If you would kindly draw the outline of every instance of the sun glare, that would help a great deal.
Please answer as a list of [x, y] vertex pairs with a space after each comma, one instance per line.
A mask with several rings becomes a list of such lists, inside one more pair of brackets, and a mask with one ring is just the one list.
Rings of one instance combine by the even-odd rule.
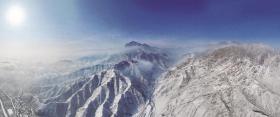
[[24, 21], [26, 17], [26, 14], [24, 10], [21, 6], [15, 5], [16, 6], [12, 6], [7, 10], [6, 15], [6, 19], [9, 24], [14, 26], [18, 26], [22, 24]]

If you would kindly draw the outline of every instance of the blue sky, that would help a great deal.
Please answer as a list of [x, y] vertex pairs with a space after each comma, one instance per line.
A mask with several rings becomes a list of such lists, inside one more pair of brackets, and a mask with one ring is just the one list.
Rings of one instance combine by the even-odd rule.
[[[52, 43], [72, 43], [71, 48], [75, 45], [81, 46], [78, 44], [72, 44], [76, 42], [88, 41], [87, 46], [91, 46], [98, 49], [104, 45], [95, 43], [111, 43], [110, 47], [124, 42], [128, 40], [155, 42], [163, 43], [161, 40], [168, 43], [175, 42], [192, 42], [196, 41], [200, 42], [230, 40], [234, 40], [244, 42], [261, 42], [268, 43], [275, 46], [279, 46], [277, 43], [280, 36], [280, 17], [279, 0], [120, 0], [122, 1], [114, 0], [0, 0], [0, 26], [0, 41], [4, 39], [21, 42], [28, 41], [33, 43], [37, 42], [44, 46], [44, 41], [48, 41], [52, 40]], [[6, 9], [16, 4], [22, 6], [25, 10], [27, 18], [21, 27], [13, 27], [8, 25], [4, 17]]]
[[92, 28], [94, 30], [99, 28], [103, 30], [115, 31], [128, 36], [135, 37], [147, 37], [151, 38], [156, 37], [168, 37], [179, 40], [186, 39], [206, 38], [212, 40], [216, 40], [233, 39], [242, 41], [245, 40], [251, 41], [258, 40], [260, 41], [265, 40], [277, 41], [273, 39], [279, 38], [280, 24], [279, 22], [280, 18], [280, 10], [278, 6], [280, 2], [276, 0], [226, 0], [177, 0], [124, 0], [121, 2], [113, 0], [81, 0], [78, 4], [79, 13], [82, 20], [85, 24], [90, 24], [88, 28]]
[[34, 0], [1, 0], [1, 10], [4, 11], [5, 7], [14, 4], [20, 4], [27, 9], [28, 17], [23, 31], [13, 31], [9, 30], [10, 27], [1, 26], [0, 30], [8, 35], [15, 33], [24, 35], [28, 37], [35, 37], [70, 38], [82, 38], [94, 35], [104, 35], [117, 34], [127, 37], [139, 39], [147, 37], [152, 38], [169, 37], [173, 39], [187, 39], [204, 38], [216, 40], [221, 39], [253, 40], [256, 39], [275, 39], [279, 38], [280, 24], [280, 10], [278, 6], [280, 2], [276, 0], [216, 0], [129, 0], [124, 0], [120, 1], [112, 0], [46, 0], [42, 1]]
[[280, 10], [278, 6], [280, 2], [276, 0], [216, 0], [129, 0], [123, 0], [121, 1], [111, 0], [49, 0], [45, 1], [31, 0], [2, 0], [1, 6], [2, 12], [8, 6], [12, 4], [20, 4], [26, 8], [28, 16], [26, 22], [26, 26], [23, 31], [10, 31], [8, 27], [0, 27], [2, 33], [5, 32], [8, 36], [13, 33], [23, 32], [27, 37], [34, 37], [70, 38], [82, 38], [94, 35], [104, 35], [117, 34], [127, 37], [139, 39], [147, 37], [152, 38], [169, 37], [173, 39], [187, 39], [204, 38], [216, 40], [221, 39], [251, 40], [258, 39], [277, 39], [280, 35], [279, 33], [280, 29]]

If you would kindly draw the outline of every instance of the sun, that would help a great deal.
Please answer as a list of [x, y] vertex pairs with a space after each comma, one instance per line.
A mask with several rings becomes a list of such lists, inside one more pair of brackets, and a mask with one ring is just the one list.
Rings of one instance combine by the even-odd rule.
[[14, 5], [14, 6], [9, 7], [6, 13], [6, 19], [9, 24], [14, 26], [18, 26], [22, 24], [24, 21], [26, 17], [26, 15], [25, 11], [22, 7], [18, 5]]

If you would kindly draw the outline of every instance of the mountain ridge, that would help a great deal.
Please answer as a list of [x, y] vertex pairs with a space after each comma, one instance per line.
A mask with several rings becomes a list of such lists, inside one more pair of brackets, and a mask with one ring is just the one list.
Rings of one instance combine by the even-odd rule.
[[129, 117], [134, 115], [141, 111], [145, 107], [147, 102], [150, 98], [154, 82], [158, 76], [160, 74], [166, 70], [168, 65], [168, 55], [163, 53], [160, 51], [153, 51], [155, 48], [145, 44], [141, 44], [136, 42], [129, 43], [132, 46], [136, 45], [138, 48], [132, 48], [128, 47], [126, 51], [119, 53], [113, 55], [106, 60], [98, 64], [110, 64], [114, 66], [107, 69], [102, 69], [95, 75], [89, 78], [85, 78], [82, 80], [80, 76], [75, 83], [55, 97], [50, 98], [46, 100], [44, 105], [38, 111], [38, 115], [45, 117], [60, 117], [64, 116], [71, 117], [77, 117], [106, 116], [125, 117]]
[[[245, 117], [249, 116], [260, 117], [268, 116], [275, 117], [279, 116], [280, 98], [278, 94], [279, 90], [269, 87], [272, 82], [264, 82], [269, 80], [271, 72], [275, 72], [278, 71], [279, 66], [274, 66], [274, 62], [280, 64], [276, 61], [280, 58], [279, 54], [275, 53], [270, 49], [264, 49], [263, 46], [256, 45], [234, 44], [208, 51], [202, 57], [201, 55], [187, 58], [185, 62], [168, 72], [163, 78], [158, 81], [158, 85], [154, 94], [155, 109], [154, 116], [181, 117], [215, 117], [219, 116], [228, 117]], [[272, 105], [272, 99], [274, 103]]]

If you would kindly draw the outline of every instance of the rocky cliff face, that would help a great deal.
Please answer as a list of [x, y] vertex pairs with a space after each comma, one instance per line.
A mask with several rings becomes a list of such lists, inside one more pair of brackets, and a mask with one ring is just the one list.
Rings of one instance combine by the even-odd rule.
[[233, 44], [210, 50], [197, 56], [187, 58], [184, 63], [179, 65], [168, 72], [159, 81], [153, 97], [154, 105], [153, 116], [158, 117], [267, 117], [265, 116], [276, 117], [280, 116], [280, 94], [279, 85], [280, 87], [279, 67], [280, 57], [278, 53], [268, 47], [261, 45], [253, 44], [251, 45]]

